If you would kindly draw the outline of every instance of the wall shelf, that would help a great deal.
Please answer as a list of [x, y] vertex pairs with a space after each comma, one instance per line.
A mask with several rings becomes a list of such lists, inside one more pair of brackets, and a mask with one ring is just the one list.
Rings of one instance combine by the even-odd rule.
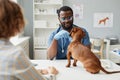
[[57, 17], [58, 17], [56, 11], [57, 13], [57, 9], [59, 9], [63, 4], [63, 0], [33, 0], [33, 20], [34, 18], [33, 23], [33, 35], [34, 51], [34, 59], [46, 59], [47, 55], [46, 57], [47, 44], [48, 38], [51, 32], [56, 29], [59, 25], [59, 21]]

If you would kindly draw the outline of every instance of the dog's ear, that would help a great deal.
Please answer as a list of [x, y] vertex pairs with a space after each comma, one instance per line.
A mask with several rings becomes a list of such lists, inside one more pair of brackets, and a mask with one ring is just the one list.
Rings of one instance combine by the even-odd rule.
[[85, 33], [83, 29], [79, 28], [77, 28], [77, 30], [79, 34], [79, 35], [82, 39], [85, 35]]

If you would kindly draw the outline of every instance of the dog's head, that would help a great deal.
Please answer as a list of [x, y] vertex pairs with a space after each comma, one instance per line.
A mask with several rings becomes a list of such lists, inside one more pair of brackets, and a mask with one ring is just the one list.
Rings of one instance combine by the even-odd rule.
[[73, 27], [70, 33], [70, 36], [74, 39], [81, 40], [85, 35], [85, 33], [81, 28], [77, 27]]

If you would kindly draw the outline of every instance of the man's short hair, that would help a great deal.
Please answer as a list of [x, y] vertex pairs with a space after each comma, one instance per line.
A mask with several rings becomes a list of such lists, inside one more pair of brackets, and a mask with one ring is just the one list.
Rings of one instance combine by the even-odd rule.
[[71, 11], [73, 15], [73, 11], [72, 8], [71, 8], [68, 6], [62, 6], [61, 8], [57, 10], [58, 17], [59, 15], [60, 17], [60, 12], [63, 11]]

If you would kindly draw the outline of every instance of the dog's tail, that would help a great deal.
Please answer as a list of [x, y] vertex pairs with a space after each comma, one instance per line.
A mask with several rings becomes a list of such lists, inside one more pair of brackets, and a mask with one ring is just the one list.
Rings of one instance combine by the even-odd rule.
[[110, 72], [106, 70], [101, 66], [101, 70], [105, 73], [108, 74], [119, 73], [120, 73], [120, 71], [112, 71]]

